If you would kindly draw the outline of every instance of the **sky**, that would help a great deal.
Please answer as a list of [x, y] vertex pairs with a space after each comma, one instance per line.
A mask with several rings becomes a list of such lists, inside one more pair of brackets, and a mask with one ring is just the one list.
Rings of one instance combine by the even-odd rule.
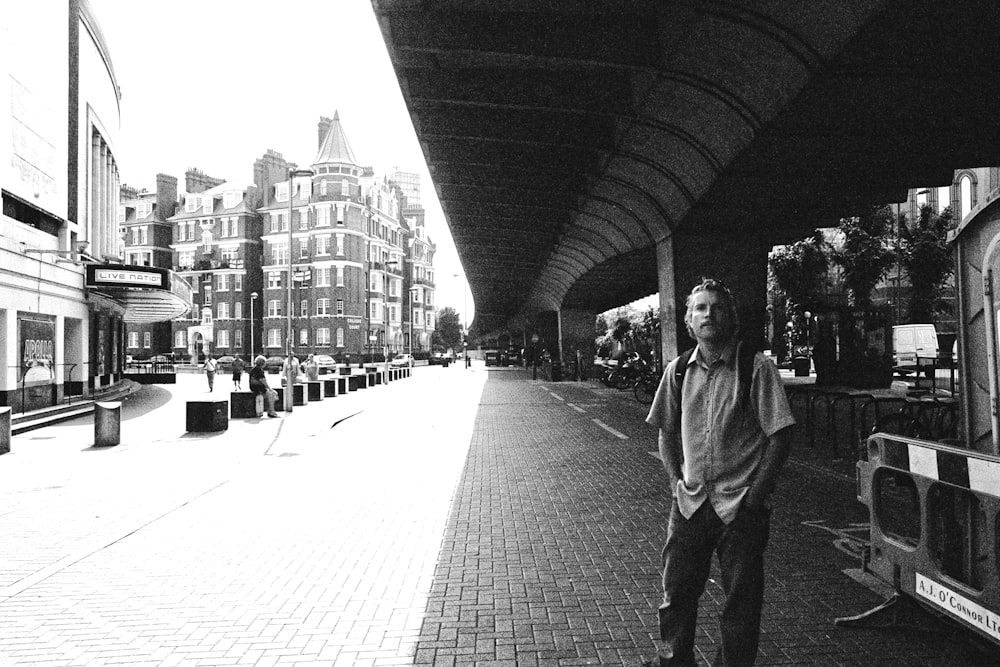
[[421, 174], [421, 196], [428, 232], [437, 246], [435, 261], [437, 307], [451, 306], [471, 323], [475, 308], [447, 226], [369, 0], [287, 0], [280, 2], [257, 0], [175, 0], [153, 3], [130, 0], [90, 0], [106, 39], [121, 92], [121, 128], [115, 151], [123, 185], [154, 190], [157, 172], [176, 176], [182, 189], [185, 170], [196, 167], [209, 176], [251, 185], [253, 162], [271, 148], [302, 167], [310, 165], [318, 149], [317, 126], [320, 116], [332, 117], [336, 111], [358, 162], [385, 176], [397, 169]]

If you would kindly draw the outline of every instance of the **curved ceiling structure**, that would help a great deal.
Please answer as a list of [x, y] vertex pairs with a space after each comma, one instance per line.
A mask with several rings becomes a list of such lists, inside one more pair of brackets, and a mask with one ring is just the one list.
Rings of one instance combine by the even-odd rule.
[[1000, 26], [1000, 13], [993, 2], [878, 1], [874, 0], [752, 3], [719, 1], [517, 0], [500, 3], [484, 0], [373, 0], [373, 5], [442, 206], [472, 288], [479, 331], [496, 330], [536, 312], [573, 306], [599, 312], [657, 291], [656, 243], [669, 235], [764, 234], [778, 244], [871, 203], [901, 201], [908, 186], [950, 183], [952, 168], [1000, 162], [997, 138], [998, 58], [993, 42]]

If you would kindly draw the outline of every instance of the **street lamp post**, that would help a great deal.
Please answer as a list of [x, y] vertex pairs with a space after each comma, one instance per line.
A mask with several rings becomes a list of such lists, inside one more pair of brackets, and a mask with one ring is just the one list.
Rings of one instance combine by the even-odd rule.
[[253, 362], [255, 351], [255, 338], [254, 334], [255, 318], [255, 302], [259, 295], [256, 291], [250, 293], [250, 342], [249, 346], [250, 352], [250, 362]]
[[389, 278], [389, 268], [398, 266], [399, 262], [395, 261], [388, 261], [385, 266], [383, 290], [384, 294], [384, 354], [385, 378], [388, 379], [389, 369], [389, 361], [388, 357], [389, 349], [389, 303], [388, 305], [390, 279]]
[[292, 249], [293, 243], [293, 226], [292, 222], [294, 194], [294, 177], [313, 176], [313, 171], [306, 169], [288, 169], [288, 227], [287, 250], [286, 339], [286, 345], [285, 376], [286, 380], [283, 400], [285, 412], [291, 413], [293, 408], [293, 386], [297, 375], [295, 367], [297, 363], [293, 365], [293, 255]]

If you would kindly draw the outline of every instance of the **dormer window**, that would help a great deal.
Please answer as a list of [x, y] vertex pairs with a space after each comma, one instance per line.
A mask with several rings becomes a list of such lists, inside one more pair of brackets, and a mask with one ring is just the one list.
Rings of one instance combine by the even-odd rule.
[[189, 196], [185, 202], [185, 211], [190, 213], [196, 211], [198, 207], [198, 198], [193, 196]]
[[276, 200], [280, 202], [287, 202], [289, 197], [289, 183], [287, 182], [276, 184], [275, 196]]
[[233, 208], [239, 204], [240, 198], [241, 193], [237, 191], [232, 191], [224, 193], [224, 207], [227, 209]]
[[214, 198], [210, 197], [202, 197], [202, 203], [205, 211], [210, 213], [213, 211], [214, 203]]

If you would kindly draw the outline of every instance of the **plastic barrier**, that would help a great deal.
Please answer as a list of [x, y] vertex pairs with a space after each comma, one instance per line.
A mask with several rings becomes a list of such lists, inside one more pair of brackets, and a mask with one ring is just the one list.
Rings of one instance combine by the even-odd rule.
[[[867, 440], [868, 460], [857, 462], [858, 499], [869, 508], [871, 524], [871, 548], [865, 557], [865, 569], [891, 585], [898, 592], [963, 624], [994, 643], [1000, 645], [1000, 472], [1000, 458], [947, 445], [879, 433]], [[863, 616], [838, 620], [838, 624], [856, 623]]]

